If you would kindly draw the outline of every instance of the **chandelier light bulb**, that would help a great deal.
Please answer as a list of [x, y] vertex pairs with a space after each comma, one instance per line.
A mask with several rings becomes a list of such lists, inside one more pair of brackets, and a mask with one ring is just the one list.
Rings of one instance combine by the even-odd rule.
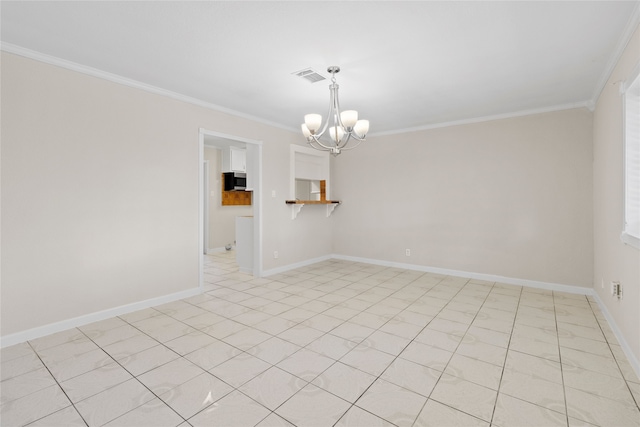
[[322, 121], [322, 116], [319, 114], [308, 114], [304, 116], [305, 120], [305, 124], [311, 134], [314, 134], [320, 128]]
[[358, 120], [358, 112], [354, 110], [348, 110], [341, 113], [340, 116], [342, 123], [343, 124], [345, 128], [349, 129], [354, 127]]
[[303, 134], [305, 138], [309, 138], [311, 136], [311, 132], [310, 131], [306, 125], [307, 124], [301, 124], [301, 129]]
[[[341, 142], [342, 138], [343, 138], [345, 133], [342, 127], [340, 126], [333, 126], [329, 128], [329, 132], [331, 140], [336, 143], [337, 143]], [[337, 132], [337, 138], [336, 135], [336, 130]]]
[[357, 135], [357, 136], [362, 138], [365, 137], [369, 130], [369, 121], [367, 120], [358, 120], [354, 127], [354, 131]]

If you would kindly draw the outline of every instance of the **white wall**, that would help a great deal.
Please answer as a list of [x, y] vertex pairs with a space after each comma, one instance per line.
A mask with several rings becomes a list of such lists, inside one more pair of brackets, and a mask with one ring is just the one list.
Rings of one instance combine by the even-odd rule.
[[[624, 175], [623, 158], [623, 121], [622, 98], [619, 92], [620, 82], [627, 80], [630, 76], [633, 69], [640, 61], [640, 29], [636, 29], [623, 54], [599, 97], [594, 114], [594, 243], [595, 248], [594, 277], [594, 288], [623, 335], [636, 360], [640, 362], [640, 250], [623, 244], [620, 237], [623, 227], [623, 179]], [[622, 300], [612, 297], [609, 292], [610, 281], [619, 281], [624, 289], [624, 296]]]
[[[263, 155], [263, 164], [280, 173], [275, 180], [276, 175], [266, 175], [263, 181], [264, 197], [263, 206], [265, 210], [263, 228], [273, 236], [272, 240], [264, 243], [263, 252], [263, 268], [268, 274], [276, 271], [281, 267], [330, 255], [332, 251], [332, 231], [333, 217], [326, 218], [326, 210], [324, 206], [315, 206], [305, 205], [296, 219], [291, 219], [291, 207], [285, 204], [285, 200], [293, 198], [290, 188], [290, 146], [279, 145]], [[293, 138], [297, 144], [304, 138], [297, 134]], [[280, 257], [276, 260], [273, 254], [276, 250]], [[283, 175], [287, 175], [284, 181], [280, 179]], [[275, 191], [275, 197], [272, 197], [272, 191]]]
[[[334, 160], [333, 196], [344, 203], [335, 211], [334, 252], [342, 255], [559, 284], [591, 287], [593, 271], [592, 194], [592, 115], [586, 108], [371, 138], [355, 151], [344, 154]], [[407, 248], [411, 250], [411, 257], [404, 256]]]
[[222, 181], [221, 177], [222, 171], [222, 150], [205, 146], [204, 151], [204, 159], [209, 161], [209, 193], [207, 196], [209, 199], [209, 245], [208, 249], [218, 249], [223, 248], [228, 244], [234, 244], [235, 238], [235, 220], [236, 216], [249, 216], [253, 215], [253, 206], [222, 206], [222, 191], [221, 193]]
[[[200, 128], [263, 142], [263, 188], [266, 195], [263, 206], [263, 243], [266, 254], [278, 249], [280, 257], [264, 259], [264, 269], [274, 268], [331, 254], [330, 222], [305, 220], [292, 222], [285, 204], [289, 187], [289, 145], [301, 140], [298, 134], [40, 62], [4, 52], [1, 59], [2, 161], [2, 270], [1, 337], [117, 307], [195, 288], [199, 277], [198, 185], [199, 162], [198, 141]], [[276, 190], [277, 197], [271, 198], [271, 190]]]

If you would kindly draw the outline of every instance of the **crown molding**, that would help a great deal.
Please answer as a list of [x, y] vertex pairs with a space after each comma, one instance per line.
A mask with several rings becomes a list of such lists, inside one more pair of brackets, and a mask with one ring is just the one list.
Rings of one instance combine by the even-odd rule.
[[624, 51], [640, 22], [640, 1], [639, 1], [632, 12], [614, 50], [610, 56], [605, 68], [595, 88], [590, 102], [595, 106], [607, 82], [611, 76]]
[[212, 110], [257, 122], [270, 126], [293, 132], [297, 132], [297, 130], [280, 124], [224, 107], [205, 101], [128, 78], [101, 70], [83, 65], [5, 42], [0, 42], [0, 50], [2, 51], [66, 69], [109, 81], [122, 85], [134, 88]]
[[448, 127], [506, 119], [546, 113], [581, 108], [586, 108], [593, 112], [594, 104], [589, 100], [576, 103], [564, 104], [541, 108], [517, 111], [508, 113], [485, 116], [431, 124], [409, 128], [388, 131], [378, 132], [370, 134], [372, 137], [401, 134], [420, 131]]

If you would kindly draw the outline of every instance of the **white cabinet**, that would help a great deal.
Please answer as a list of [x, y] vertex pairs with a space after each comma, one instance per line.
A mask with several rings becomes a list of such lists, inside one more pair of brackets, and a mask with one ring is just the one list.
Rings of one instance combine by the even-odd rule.
[[246, 149], [234, 147], [223, 148], [223, 155], [222, 162], [223, 172], [246, 172]]
[[230, 155], [231, 171], [246, 172], [246, 149], [238, 149], [231, 147], [230, 151]]

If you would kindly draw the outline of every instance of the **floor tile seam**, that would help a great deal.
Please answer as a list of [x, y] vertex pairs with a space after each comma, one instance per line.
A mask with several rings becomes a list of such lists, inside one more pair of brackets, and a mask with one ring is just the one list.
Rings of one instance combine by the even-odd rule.
[[560, 365], [561, 376], [562, 384], [562, 389], [564, 402], [564, 406], [567, 426], [569, 425], [569, 411], [567, 395], [567, 386], [565, 380], [565, 376], [564, 365], [562, 362], [563, 357], [561, 349], [559, 332], [558, 331], [558, 314], [556, 308], [555, 296], [555, 292], [552, 291], [554, 298], [553, 309], [554, 307], [554, 316], [557, 339], [558, 354]]
[[136, 375], [120, 362], [120, 360], [114, 358], [101, 348], [104, 353], [108, 355], [111, 359], [146, 388], [153, 393], [138, 377], [143, 375], [154, 370], [162, 367], [166, 365], [179, 359], [184, 359], [186, 362], [191, 363], [197, 366], [201, 369], [206, 372], [206, 370], [198, 365], [195, 364], [185, 357], [188, 353], [183, 356], [179, 353], [153, 337], [148, 337], [159, 344], [133, 354], [131, 356], [159, 346], [163, 346], [166, 349], [172, 352], [178, 356], [177, 358], [173, 359], [140, 373]]
[[[385, 368], [381, 373], [377, 376], [353, 366], [342, 362], [341, 363], [360, 371], [368, 374], [375, 377], [375, 378], [360, 394], [354, 401], [353, 403], [349, 402], [352, 406], [356, 406], [360, 409], [364, 410], [385, 421], [395, 426], [398, 425], [381, 416], [371, 412], [366, 409], [361, 407], [357, 405], [358, 402], [377, 381], [380, 380], [388, 382], [398, 387], [413, 393], [420, 394], [413, 391], [384, 379], [382, 376], [386, 370], [399, 358], [398, 354]], [[417, 419], [419, 415], [423, 408], [417, 413], [414, 423]], [[425, 402], [425, 405], [428, 400], [428, 396]], [[339, 360], [335, 362], [339, 362]]]
[[[256, 329], [256, 330], [275, 336], [267, 331], [263, 331], [255, 327], [257, 323], [253, 325], [250, 325], [241, 321], [235, 320], [235, 318], [243, 314], [238, 315], [233, 317], [225, 317], [225, 320], [230, 320], [243, 325], [249, 328]], [[296, 323], [292, 327], [299, 324], [305, 321], [297, 322], [294, 320], [283, 318], [281, 319], [292, 322]], [[276, 315], [271, 315], [269, 316], [274, 317], [280, 318], [280, 314]], [[207, 328], [221, 322], [217, 322], [212, 324], [205, 327]], [[225, 338], [236, 333], [237, 333], [242, 331], [237, 331], [223, 338]], [[210, 335], [205, 332], [201, 330], [200, 331], [208, 335]], [[255, 310], [261, 313], [265, 313], [257, 310]], [[225, 316], [220, 316], [223, 317]]]
[[640, 416], [640, 408], [635, 402], [634, 396], [630, 391], [631, 398], [634, 402], [633, 404], [628, 404], [617, 399], [611, 398], [605, 395], [600, 395], [588, 390], [582, 389], [568, 385], [565, 388], [588, 394], [596, 398], [601, 399], [605, 399], [610, 402], [616, 402], [626, 407], [638, 410]]
[[[15, 346], [23, 345], [27, 345], [28, 349], [31, 353], [35, 353], [35, 351], [31, 345], [30, 346], [29, 341], [23, 341], [25, 342], [15, 344], [11, 346], [0, 349], [0, 353], [4, 350], [11, 348]], [[1, 356], [0, 357], [0, 365], [23, 357], [29, 356], [31, 354], [21, 354], [23, 355], [11, 357], [10, 359], [7, 359]]]
[[[463, 413], [469, 416], [488, 424], [488, 426], [493, 426], [492, 422], [490, 421], [485, 420], [464, 410], [457, 408], [454, 407], [447, 403], [441, 401], [435, 398], [433, 398], [429, 397], [425, 403], [425, 407], [429, 400], [431, 400], [449, 408], [455, 411]], [[414, 420], [414, 426], [417, 421], [417, 418], [415, 422]], [[497, 401], [497, 396], [496, 398], [496, 403]]]
[[[72, 401], [68, 397], [65, 392], [59, 384], [55, 384], [45, 387], [44, 389], [38, 390], [38, 392], [50, 387], [58, 386], [62, 391], [67, 399], [68, 399], [69, 405], [59, 408], [36, 419], [28, 421], [28, 424], [21, 424], [21, 426], [27, 426], [32, 424], [54, 414], [70, 407], [73, 407], [76, 412], [82, 419], [87, 426], [88, 424], [82, 415], [77, 409]], [[27, 397], [37, 392], [34, 392], [17, 399], [8, 402], [4, 402], [1, 406], [19, 399]], [[0, 411], [0, 421], [3, 414]]]
[[[273, 336], [271, 337], [276, 337], [291, 344], [293, 344], [299, 347], [304, 348], [305, 348], [313, 342], [328, 333], [319, 329], [317, 329], [311, 326], [303, 325], [304, 321], [303, 322], [299, 322], [292, 326], [282, 331], [275, 335], [271, 334], [269, 334]], [[319, 332], [322, 332], [322, 335], [308, 343], [304, 345], [301, 345], [289, 340], [282, 337], [280, 335], [300, 325], [304, 326], [302, 327], [310, 328]]]
[[[282, 406], [296, 395], [303, 389], [313, 382], [320, 374], [314, 377], [312, 381], [308, 381], [275, 365], [271, 366], [281, 370], [282, 371], [295, 377], [300, 380], [305, 382], [305, 384], [297, 390], [290, 396], [287, 398], [274, 409], [272, 410], [263, 404], [247, 394], [242, 390], [239, 389], [260, 375], [266, 371], [266, 370], [262, 372], [255, 377], [234, 389], [245, 396], [266, 409], [271, 413], [267, 415], [267, 417], [272, 414], [274, 414], [284, 419], [288, 422], [295, 426], [297, 425], [292, 421], [286, 418], [282, 415], [276, 412]], [[320, 387], [316, 386], [324, 391], [329, 393], [352, 405], [351, 403], [340, 397]], [[259, 421], [256, 425], [263, 421], [266, 417]], [[345, 414], [343, 413], [338, 420]], [[190, 417], [190, 419], [194, 417]]]
[[[71, 330], [75, 330], [79, 332], [82, 336], [77, 338], [60, 343], [43, 349], [37, 350], [33, 345], [31, 340], [26, 341], [29, 345], [33, 353], [40, 359], [43, 364], [44, 362], [39, 352], [52, 349], [60, 346], [74, 343], [75, 341], [79, 341], [85, 339], [89, 340], [95, 344], [95, 343], [87, 334], [77, 327], [73, 327], [61, 332], [65, 332]], [[96, 349], [92, 349], [78, 354], [82, 354], [91, 351]], [[61, 362], [75, 356], [70, 357], [57, 362]], [[15, 360], [15, 358], [10, 360]], [[25, 355], [24, 357], [29, 355]]]
[[[620, 345], [617, 341], [617, 339], [614, 334], [611, 341], [607, 336], [604, 331], [601, 324], [599, 320], [596, 315], [596, 320], [598, 327], [602, 333], [605, 339], [606, 344], [619, 371], [621, 376], [625, 382], [628, 389], [636, 403], [637, 408], [640, 410], [640, 399], [636, 399], [636, 398], [627, 382], [622, 369], [621, 363], [613, 350], [612, 345]], [[616, 342], [612, 343], [612, 340], [616, 340]], [[628, 360], [623, 360], [628, 363]], [[606, 322], [606, 318], [604, 321]]]
[[[608, 344], [606, 339], [604, 335], [602, 335], [602, 339], [599, 339], [588, 337], [581, 335], [577, 335], [573, 332], [566, 328], [567, 323], [563, 322], [558, 322], [557, 326], [558, 330], [558, 337], [560, 338], [571, 339], [575, 338], [586, 339], [597, 342]], [[565, 335], [570, 333], [570, 336]], [[577, 324], [573, 326], [578, 326]]]
[[[215, 339], [222, 341], [222, 339], [216, 337], [211, 335], [203, 330], [192, 326], [184, 322], [184, 320], [188, 320], [190, 318], [179, 320], [169, 316], [174, 320], [181, 323], [186, 326], [197, 331], [199, 331]], [[226, 320], [231, 320], [253, 329], [253, 326], [247, 325], [243, 323], [233, 320], [234, 318], [245, 313], [243, 313], [230, 317], [225, 316], [203, 308], [206, 311], [224, 318]], [[139, 328], [134, 324], [128, 323], [132, 326], [137, 329], [142, 333], [146, 335], [150, 338], [158, 342], [173, 351], [172, 349], [165, 345], [165, 343], [160, 341]], [[189, 333], [187, 333], [171, 339], [165, 342], [168, 342], [186, 335]], [[205, 327], [205, 328], [220, 323], [225, 320], [221, 320]], [[275, 336], [267, 332], [261, 331], [273, 336]], [[199, 315], [195, 315], [194, 317]], [[228, 335], [234, 335], [233, 334]]]
[[[608, 359], [612, 359], [615, 362], [621, 377], [624, 378], [623, 374], [618, 361], [612, 351], [611, 357], [587, 351], [588, 350], [579, 349], [560, 345], [559, 348], [579, 352], [586, 355], [591, 356]], [[582, 368], [584, 369], [593, 371], [593, 370], [586, 368]], [[609, 347], [610, 351], [611, 349], [610, 345]], [[609, 374], [604, 374], [607, 375]]]
[[509, 354], [510, 349], [511, 345], [511, 341], [513, 336], [513, 331], [515, 327], [516, 321], [520, 307], [520, 300], [522, 297], [522, 287], [520, 290], [520, 295], [518, 299], [518, 302], [512, 324], [511, 331], [509, 334], [509, 337], [505, 354], [505, 358], [502, 367], [500, 376], [500, 380], [498, 384], [498, 389], [496, 392], [496, 399], [489, 423], [492, 424], [495, 417], [496, 410], [498, 399], [500, 395], [500, 390], [502, 386], [506, 367], [506, 360]]
[[[423, 396], [425, 395], [423, 395], [407, 388], [394, 383], [383, 378], [382, 377], [387, 370], [400, 356], [406, 349], [409, 345], [410, 345], [415, 341], [415, 337], [421, 333], [428, 325], [431, 321], [430, 320], [420, 331], [419, 333], [414, 336], [414, 338], [409, 341], [402, 349], [397, 355], [390, 355], [393, 356], [393, 360], [390, 361], [385, 368], [380, 374], [376, 376], [375, 380], [366, 388], [354, 402], [353, 405], [356, 406], [358, 401], [373, 385], [374, 384], [380, 379], [391, 383], [398, 387], [413, 393]], [[451, 356], [444, 369], [441, 372], [439, 377], [434, 385], [434, 386], [429, 394], [429, 396], [426, 396], [426, 399], [420, 410], [417, 414], [412, 424], [416, 424], [415, 423], [424, 407], [430, 398], [431, 395], [437, 386], [441, 379], [444, 373], [444, 371], [450, 362]], [[377, 415], [376, 416], [385, 420], [386, 421], [391, 423], [391, 424], [395, 425], [395, 424], [388, 420]], [[347, 365], [359, 370], [361, 370], [359, 368], [351, 366], [352, 365]], [[380, 330], [384, 325], [381, 326], [381, 327], [376, 330]], [[371, 375], [369, 372], [363, 371], [361, 371], [367, 373]], [[342, 356], [343, 357], [350, 353], [350, 352]], [[391, 319], [385, 323], [385, 324], [389, 322]], [[454, 353], [456, 352], [452, 352], [452, 357]], [[359, 406], [358, 406], [359, 408], [365, 410]], [[419, 364], [423, 367], [424, 365]], [[384, 352], [386, 353], [384, 354], [390, 354], [388, 353]], [[339, 362], [342, 358], [338, 360]], [[402, 359], [405, 360], [407, 359]]]
[[[180, 415], [177, 411], [163, 400], [152, 390], [143, 383], [137, 376], [132, 376], [134, 377], [125, 381], [135, 380], [150, 393], [153, 397], [140, 403], [136, 406], [117, 416], [100, 425], [103, 426], [133, 411], [134, 411], [152, 401], [155, 399], [157, 399], [170, 409], [184, 422], [186, 419]], [[114, 388], [116, 386], [107, 388], [101, 392]], [[125, 382], [118, 384], [119, 386]], [[89, 423], [85, 421], [86, 424], [89, 425]]]
[[[131, 354], [131, 355], [128, 356], [132, 356], [148, 350], [157, 346], [160, 345], [171, 351], [176, 354], [180, 357], [184, 357], [182, 355], [165, 344], [175, 339], [179, 338], [188, 334], [189, 333], [171, 339], [166, 341], [167, 342], [163, 342], [154, 337], [150, 335], [133, 324], [129, 324], [133, 327], [138, 330], [141, 334], [154, 341], [158, 344]], [[130, 372], [104, 349], [103, 347], [94, 342], [100, 348], [110, 357], [124, 369], [132, 375], [134, 375]], [[134, 337], [130, 337], [130, 338], [125, 339], [111, 343], [107, 346], [123, 342], [124, 341]], [[198, 330], [197, 328], [194, 328], [188, 325], [186, 325], [193, 329]], [[199, 332], [202, 332], [206, 334], [206, 333], [202, 331]], [[145, 373], [149, 371], [145, 371], [144, 373]], [[211, 337], [214, 338], [216, 337]]]
[[[62, 392], [66, 398], [70, 405], [59, 409], [60, 410], [64, 409], [70, 406], [72, 406], [75, 411], [80, 417], [87, 426], [89, 425], [84, 416], [80, 412], [77, 408], [76, 405], [69, 396], [66, 391], [61, 385], [61, 384], [58, 380], [53, 374], [48, 366], [44, 363], [31, 344], [29, 343], [36, 355], [40, 360], [43, 365], [51, 377], [55, 382], [55, 384]], [[29, 422], [32, 423], [53, 414], [54, 413], [59, 411], [57, 410], [44, 416], [36, 420]], [[84, 334], [81, 330], [80, 332]]]
[[[40, 358], [37, 354], [34, 354], [39, 360], [42, 365], [21, 373], [17, 375], [3, 379], [0, 383], [8, 380], [15, 379], [19, 377], [33, 372], [45, 366], [41, 359]], [[25, 355], [24, 357], [33, 356], [31, 355]]]
[[[76, 357], [81, 356], [93, 351], [100, 350], [109, 358], [114, 362], [117, 363], [117, 362], [110, 354], [106, 352], [103, 347], [97, 344], [91, 337], [87, 336], [84, 332], [80, 331], [84, 336], [96, 346], [96, 348], [77, 354], [59, 361], [53, 362], [50, 364], [46, 363], [38, 353], [34, 351], [36, 355], [40, 360], [43, 366], [47, 368], [47, 369], [57, 383], [58, 379], [54, 377], [51, 371], [53, 367]], [[66, 379], [61, 382], [65, 382], [72, 379], [91, 371], [87, 371], [82, 373]]]
[[[378, 418], [379, 418], [393, 426], [399, 427], [398, 424], [394, 423], [387, 419], [381, 416], [371, 412], [368, 410], [360, 406], [359, 406], [355, 403], [353, 403], [352, 406], [354, 406], [361, 410], [362, 410], [371, 414]], [[413, 423], [412, 424], [412, 425], [415, 424], [415, 419]], [[417, 419], [418, 415], [417, 417], [416, 415], [416, 421]]]
[[132, 379], [134, 379], [137, 377], [132, 376], [116, 384], [109, 385], [108, 387], [100, 389], [99, 391], [92, 394], [84, 397], [76, 402], [73, 402], [70, 398], [70, 400], [74, 405], [82, 402], [103, 392], [107, 391], [120, 385]]
[[[578, 348], [560, 344], [558, 349], [564, 349], [577, 351], [583, 353], [594, 356], [609, 358], [614, 360], [622, 376], [622, 369], [620, 368], [620, 364], [615, 356], [612, 351], [610, 346], [607, 343], [607, 348], [609, 349], [611, 356], [600, 354], [602, 353], [597, 353], [588, 349]], [[601, 343], [603, 342], [597, 341], [595, 341]]]
[[[211, 370], [234, 358], [238, 356], [237, 354], [231, 358], [221, 362], [208, 370], [192, 362], [185, 357], [179, 355], [179, 358], [185, 359], [187, 362], [192, 363], [200, 368], [203, 372], [199, 374], [195, 377], [191, 378], [184, 382], [175, 386], [170, 389], [159, 395], [157, 394], [143, 383], [138, 377], [152, 371], [178, 359], [175, 359], [166, 363], [153, 368], [137, 376], [133, 375], [133, 379], [134, 378], [151, 393], [157, 398], [172, 409], [179, 416], [183, 419], [183, 422], [194, 417], [196, 415], [212, 405], [234, 391], [238, 390], [238, 388], [250, 381], [255, 377], [248, 380], [237, 387], [227, 382], [221, 378], [212, 373]], [[212, 376], [216, 379], [222, 382], [231, 388], [231, 390], [220, 397], [188, 418], [184, 417], [175, 410], [171, 405], [164, 401], [161, 396], [166, 393], [171, 391], [204, 374], [207, 374]], [[260, 375], [270, 368], [276, 365], [273, 365], [268, 368], [256, 375], [256, 376]], [[241, 349], [240, 351], [244, 353]], [[123, 367], [125, 370], [127, 369]]]
[[[409, 346], [414, 342], [418, 342], [419, 341], [415, 341], [415, 338], [423, 332], [428, 326], [437, 316], [437, 314], [441, 313], [446, 307], [449, 303], [446, 303], [438, 312], [418, 333], [407, 343], [397, 355], [394, 355], [394, 359], [390, 362], [380, 375], [379, 377], [383, 375], [386, 371], [400, 356], [407, 348]], [[450, 351], [451, 355], [448, 360], [443, 370], [442, 370], [440, 375], [436, 383], [431, 391], [432, 392], [434, 391], [441, 379], [444, 372], [448, 366], [454, 354], [456, 354], [457, 351], [462, 341], [461, 339], [456, 346], [455, 350], [451, 352]], [[457, 290], [459, 291], [455, 293], [449, 300], [450, 302], [455, 296], [456, 295], [460, 294], [459, 293], [464, 287], [461, 288]], [[468, 331], [471, 325], [470, 323], [465, 331], [465, 336]], [[439, 281], [439, 283], [440, 283], [445, 280], [446, 277]], [[429, 399], [431, 394], [431, 392], [427, 398], [428, 399]], [[384, 326], [383, 324], [378, 330]], [[389, 321], [385, 323], [385, 324], [389, 322], [391, 319]], [[405, 387], [399, 386], [400, 387], [404, 388]], [[433, 347], [433, 346], [430, 345], [430, 347]], [[424, 293], [426, 294], [428, 291]], [[437, 347], [435, 347], [435, 348], [439, 348]], [[429, 344], [424, 344], [427, 345]], [[444, 350], [447, 351], [449, 350]]]
[[[2, 389], [1, 383], [5, 383], [5, 382], [10, 380], [14, 380], [18, 381], [19, 377], [30, 374], [42, 369], [46, 370], [48, 375], [55, 381], [55, 379], [50, 372], [46, 366], [43, 366], [36, 369], [19, 375], [14, 377], [8, 378], [4, 380], [0, 383], [0, 392]], [[23, 395], [0, 403], [0, 406], [14, 401], [23, 398], [52, 386], [56, 384], [52, 384], [39, 388], [39, 389]], [[1, 421], [1, 416], [0, 419]]]
[[[444, 310], [449, 303], [449, 302], [443, 306], [432, 318], [429, 322], [427, 322], [402, 350], [396, 357], [397, 358], [410, 344], [414, 342], [416, 337], [422, 333], [428, 326], [437, 316], [439, 314]], [[377, 329], [379, 330], [385, 325], [390, 322], [394, 318], [391, 318]], [[421, 298], [429, 292], [427, 290], [422, 296], [417, 298], [414, 302]], [[406, 308], [397, 313], [394, 317], [406, 310]], [[470, 325], [468, 325], [465, 333], [469, 330]], [[459, 347], [461, 340], [456, 347], [456, 351], [458, 347]], [[454, 297], [462, 290], [460, 289], [454, 296]], [[444, 281], [446, 277], [439, 281], [441, 282]], [[453, 297], [448, 300], [451, 301]], [[455, 353], [455, 349], [453, 353], [451, 354]], [[443, 331], [438, 331], [441, 332]]]
[[[452, 353], [452, 356], [449, 360], [449, 361], [445, 367], [445, 371], [448, 366], [450, 361], [450, 360], [457, 352], [465, 337], [469, 331], [469, 330], [473, 324], [485, 303], [486, 303], [487, 299], [488, 298], [490, 293], [488, 293], [483, 301], [483, 302], [478, 311], [473, 318], [462, 335], [462, 337], [456, 346]], [[447, 303], [440, 311], [439, 313], [446, 308], [446, 306], [450, 303]], [[460, 292], [461, 292], [464, 287], [460, 289], [456, 295]], [[496, 285], [492, 285], [492, 290], [493, 288]], [[469, 284], [469, 281], [465, 282]], [[427, 326], [422, 330], [426, 329]], [[452, 300], [455, 296], [451, 298]], [[434, 318], [436, 317], [438, 316], [434, 316]]]
[[[498, 398], [501, 394], [528, 404], [544, 410], [553, 412], [566, 418], [566, 425], [569, 426], [569, 416], [568, 412], [564, 413], [558, 411], [527, 400], [517, 396], [510, 394], [506, 392], [498, 392]], [[594, 427], [596, 427], [595, 424]]]
[[637, 397], [634, 393], [629, 384], [630, 382], [625, 380], [625, 382], [629, 391], [631, 394], [631, 396], [635, 403], [638, 410], [639, 412], [640, 410], [640, 397]]
[[354, 407], [363, 411], [390, 424], [390, 425], [395, 427], [399, 427], [397, 424], [393, 423], [386, 419], [378, 415], [377, 415], [366, 409], [356, 405], [355, 403], [351, 403], [351, 405], [345, 413], [334, 423], [332, 427], [335, 427], [340, 420]]

